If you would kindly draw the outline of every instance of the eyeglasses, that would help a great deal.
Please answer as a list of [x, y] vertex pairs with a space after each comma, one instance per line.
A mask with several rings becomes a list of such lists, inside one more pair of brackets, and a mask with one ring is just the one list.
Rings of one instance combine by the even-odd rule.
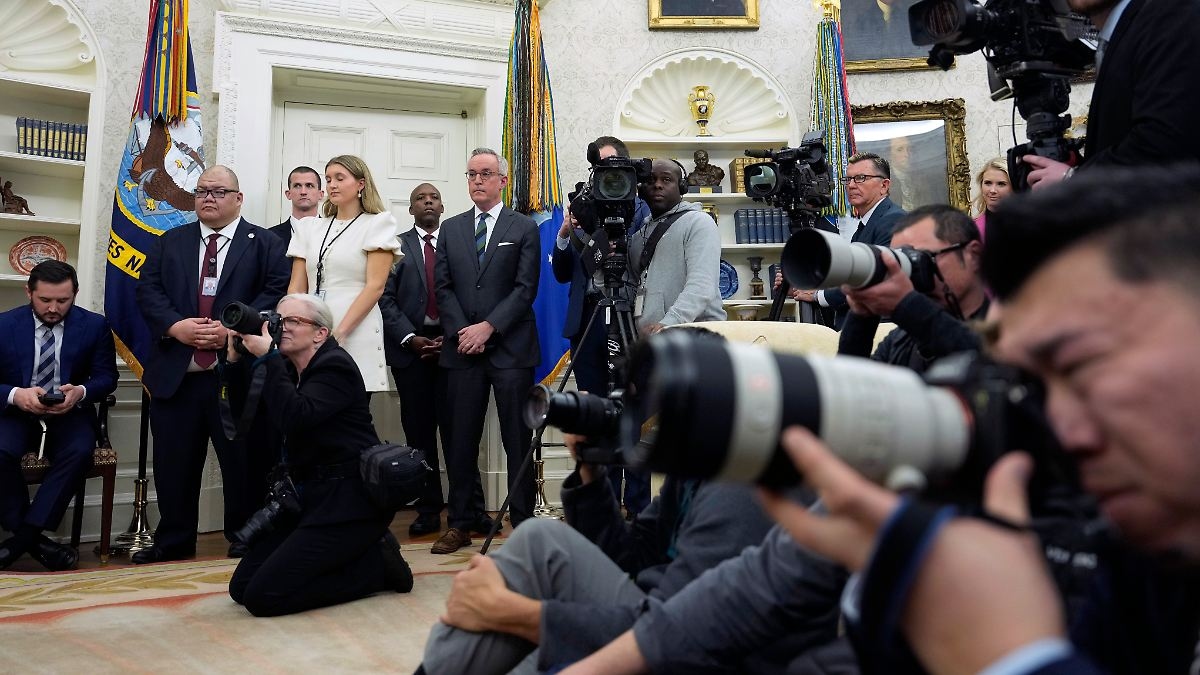
[[199, 188], [195, 190], [194, 195], [196, 199], [201, 199], [205, 197], [212, 197], [218, 200], [223, 199], [226, 195], [237, 191], [223, 188], [213, 189], [201, 189]]
[[290, 330], [296, 330], [302, 325], [310, 325], [318, 328], [321, 327], [319, 323], [313, 320], [304, 317], [296, 316], [281, 317], [281, 326]]
[[964, 248], [966, 244], [963, 241], [934, 251], [923, 251], [935, 259], [942, 254], [959, 250]]
[[482, 177], [485, 181], [489, 180], [493, 177], [502, 174], [488, 170], [481, 171], [483, 172], [467, 171], [464, 175], [470, 180], [474, 180], [478, 177]]
[[863, 174], [858, 174], [853, 176], [846, 176], [839, 179], [841, 183], [845, 184], [846, 183], [853, 182], [856, 184], [861, 184], [872, 178], [879, 178], [883, 179], [887, 178], [881, 175]]

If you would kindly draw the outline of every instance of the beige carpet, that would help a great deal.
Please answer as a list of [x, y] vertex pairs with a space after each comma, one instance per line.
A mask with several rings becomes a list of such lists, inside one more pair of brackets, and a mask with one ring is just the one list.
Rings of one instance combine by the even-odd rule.
[[50, 574], [0, 574], [0, 671], [31, 673], [203, 673], [412, 672], [418, 665], [427, 633], [441, 612], [455, 572], [464, 568], [477, 546], [446, 557], [428, 554], [429, 544], [405, 544], [403, 553], [417, 575], [413, 592], [406, 594], [380, 594], [360, 601], [286, 617], [257, 620], [227, 596], [227, 584], [237, 562], [233, 560], [190, 561], [131, 568]]

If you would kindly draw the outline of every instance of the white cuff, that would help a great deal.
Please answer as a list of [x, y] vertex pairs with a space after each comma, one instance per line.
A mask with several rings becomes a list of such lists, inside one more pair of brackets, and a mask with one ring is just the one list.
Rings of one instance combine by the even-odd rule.
[[1031, 643], [1010, 652], [981, 671], [978, 675], [1022, 675], [1033, 672], [1053, 662], [1070, 656], [1072, 652], [1071, 644], [1062, 638], [1045, 638]]

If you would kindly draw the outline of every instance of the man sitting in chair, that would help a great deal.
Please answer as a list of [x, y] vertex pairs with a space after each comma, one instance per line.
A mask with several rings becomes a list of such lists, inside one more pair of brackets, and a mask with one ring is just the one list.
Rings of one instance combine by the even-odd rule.
[[[5, 569], [27, 552], [52, 572], [76, 568], [79, 554], [71, 547], [54, 542], [41, 533], [57, 528], [90, 463], [95, 443], [93, 403], [104, 399], [117, 385], [114, 340], [104, 316], [73, 306], [79, 283], [74, 267], [51, 259], [38, 264], [29, 275], [27, 293], [31, 303], [0, 314], [0, 389], [0, 527], [13, 535], [0, 543], [0, 569]], [[20, 458], [28, 452], [41, 450], [51, 459], [51, 467], [31, 504], [22, 475]]]

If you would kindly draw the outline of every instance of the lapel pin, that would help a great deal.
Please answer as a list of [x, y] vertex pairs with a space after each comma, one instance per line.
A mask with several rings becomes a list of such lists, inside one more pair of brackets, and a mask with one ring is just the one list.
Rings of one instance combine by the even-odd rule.
[[248, 236], [248, 238], [252, 239], [256, 236], [255, 235], [254, 233], [250, 233], [246, 236]]

